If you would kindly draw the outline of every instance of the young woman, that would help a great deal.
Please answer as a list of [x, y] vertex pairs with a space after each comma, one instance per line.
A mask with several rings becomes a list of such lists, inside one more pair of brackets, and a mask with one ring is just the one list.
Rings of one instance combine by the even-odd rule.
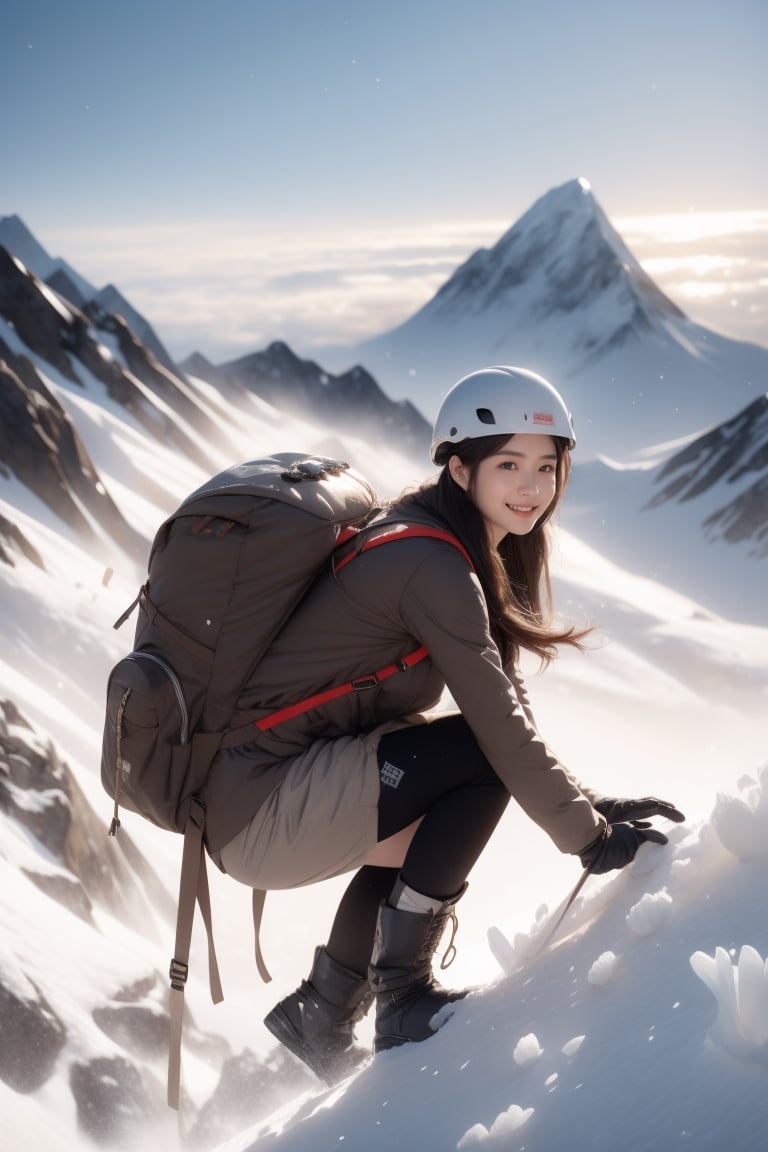
[[[517, 667], [521, 648], [548, 662], [562, 643], [579, 647], [585, 633], [551, 622], [546, 527], [565, 489], [574, 437], [570, 415], [559, 393], [543, 378], [522, 369], [496, 366], [467, 375], [447, 394], [435, 421], [431, 456], [440, 474], [392, 504], [364, 531], [369, 537], [394, 524], [448, 530], [464, 548], [438, 537], [412, 536], [363, 552], [354, 562], [318, 580], [255, 671], [240, 701], [242, 709], [265, 713], [402, 659], [423, 644], [430, 656], [413, 667], [262, 733], [250, 744], [220, 753], [207, 788], [209, 848], [226, 873], [255, 888], [289, 888], [356, 870], [340, 903], [326, 945], [317, 948], [309, 977], [264, 1020], [274, 1035], [329, 1083], [348, 1073], [366, 1054], [355, 1042], [354, 1026], [376, 998], [375, 1051], [429, 1038], [435, 1031], [433, 1019], [441, 1007], [467, 993], [444, 989], [432, 976], [432, 960], [449, 917], [511, 796], [557, 846], [597, 873], [624, 867], [644, 840], [667, 842], [646, 817], [684, 818], [672, 805], [657, 800], [623, 801], [602, 798], [578, 783], [549, 750], [537, 730]], [[448, 688], [457, 711], [426, 716]]]

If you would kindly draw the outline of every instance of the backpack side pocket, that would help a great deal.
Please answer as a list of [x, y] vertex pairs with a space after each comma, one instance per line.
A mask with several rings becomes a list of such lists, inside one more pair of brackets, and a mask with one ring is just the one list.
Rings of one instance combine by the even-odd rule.
[[118, 803], [165, 829], [183, 831], [178, 821], [177, 813], [191, 754], [189, 713], [181, 684], [170, 664], [152, 652], [136, 651], [123, 658], [113, 669], [108, 680], [106, 713], [103, 737], [101, 769], [102, 784]]

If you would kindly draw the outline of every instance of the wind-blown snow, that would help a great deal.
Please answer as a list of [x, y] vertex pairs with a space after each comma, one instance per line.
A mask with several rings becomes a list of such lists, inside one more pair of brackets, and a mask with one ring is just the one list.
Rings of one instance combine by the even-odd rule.
[[[562, 901], [580, 876], [578, 861], [561, 855], [512, 804], [475, 871], [460, 907], [459, 957], [447, 975], [457, 985], [479, 985], [432, 1040], [380, 1055], [349, 1083], [303, 1096], [265, 1118], [220, 1146], [228, 1151], [321, 1152], [325, 1150], [443, 1152], [458, 1149], [592, 1152], [596, 1149], [758, 1152], [768, 1129], [768, 907], [768, 771], [765, 766], [768, 629], [710, 608], [584, 543], [578, 534], [589, 515], [584, 496], [571, 524], [567, 503], [554, 557], [558, 603], [564, 614], [593, 617], [600, 626], [587, 655], [566, 654], [541, 678], [530, 668], [529, 687], [542, 732], [573, 771], [604, 791], [621, 795], [659, 793], [687, 811], [687, 824], [670, 828], [670, 846], [647, 845], [625, 872], [588, 881], [550, 943], [542, 945]], [[97, 780], [105, 672], [131, 643], [131, 625], [116, 635], [110, 625], [132, 598], [143, 574], [115, 547], [109, 560], [113, 578], [104, 583], [104, 562], [84, 554], [75, 537], [18, 483], [0, 477], [0, 513], [18, 526], [43, 557], [44, 571], [14, 552], [14, 566], [0, 565], [4, 648], [0, 656], [0, 699], [14, 700], [43, 743], [52, 743], [107, 826], [112, 809]], [[90, 1013], [117, 987], [167, 967], [173, 928], [148, 912], [143, 926], [126, 924], [97, 906], [90, 925], [45, 895], [26, 873], [62, 872], [41, 844], [4, 815], [0, 820], [0, 978], [26, 998], [45, 997], [70, 1033], [53, 1077], [38, 1091], [23, 1095], [1, 1082], [2, 1146], [10, 1152], [53, 1148], [81, 1152], [95, 1147], [79, 1130], [68, 1082], [72, 1061], [121, 1051], [95, 1024]], [[260, 1023], [264, 1013], [306, 975], [314, 945], [325, 939], [344, 880], [268, 897], [262, 939], [274, 984], [261, 986], [253, 968], [248, 892], [223, 876], [212, 876], [216, 935], [226, 1000], [214, 1010], [207, 997], [204, 941], [196, 931], [187, 1000], [198, 1026], [222, 1032], [234, 1047], [268, 1052], [274, 1042]], [[73, 419], [108, 488], [130, 521], [148, 535], [180, 496], [204, 479], [199, 467], [155, 443], [91, 385], [85, 392], [51, 376], [50, 385]], [[210, 449], [223, 463], [293, 447], [347, 457], [388, 496], [423, 475], [422, 464], [377, 451], [255, 403], [253, 414], [229, 411], [205, 385], [192, 382], [201, 402], [218, 413], [223, 441]], [[125, 824], [175, 895], [180, 843], [127, 814]], [[199, 1104], [214, 1090], [215, 1071], [186, 1051], [183, 1082]], [[168, 1115], [147, 1147], [176, 1147], [175, 1117]], [[628, 542], [634, 534], [634, 512], [625, 519]], [[598, 513], [605, 492], [593, 496], [592, 516]], [[713, 546], [719, 564], [733, 554]]]

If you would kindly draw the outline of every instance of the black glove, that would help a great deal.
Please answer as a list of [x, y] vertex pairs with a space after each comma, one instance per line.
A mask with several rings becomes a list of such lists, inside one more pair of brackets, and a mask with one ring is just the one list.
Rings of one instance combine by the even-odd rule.
[[685, 821], [685, 815], [672, 804], [653, 797], [638, 799], [621, 799], [609, 797], [603, 797], [593, 802], [593, 807], [611, 824], [629, 822], [638, 828], [648, 828], [650, 825], [647, 818], [653, 816], [660, 816], [678, 823]]
[[579, 853], [582, 866], [597, 874], [623, 868], [633, 860], [640, 845], [648, 840], [660, 844], [666, 844], [669, 840], [664, 834], [649, 826], [641, 828], [629, 823], [608, 824], [606, 831]]

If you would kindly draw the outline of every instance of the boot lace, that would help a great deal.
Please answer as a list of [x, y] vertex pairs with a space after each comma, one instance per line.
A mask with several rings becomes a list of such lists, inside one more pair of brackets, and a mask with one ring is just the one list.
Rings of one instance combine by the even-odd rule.
[[446, 970], [454, 961], [457, 955], [457, 950], [454, 943], [458, 930], [458, 919], [454, 906], [448, 912], [447, 918], [451, 920], [451, 936], [448, 944], [440, 962], [440, 971]]
[[431, 968], [432, 958], [436, 952], [446, 929], [446, 923], [450, 918], [451, 924], [451, 936], [440, 963], [440, 970], [446, 970], [456, 958], [457, 950], [454, 943], [458, 929], [458, 918], [454, 906], [452, 905], [434, 916], [428, 929], [414, 962], [416, 967], [423, 965]]

